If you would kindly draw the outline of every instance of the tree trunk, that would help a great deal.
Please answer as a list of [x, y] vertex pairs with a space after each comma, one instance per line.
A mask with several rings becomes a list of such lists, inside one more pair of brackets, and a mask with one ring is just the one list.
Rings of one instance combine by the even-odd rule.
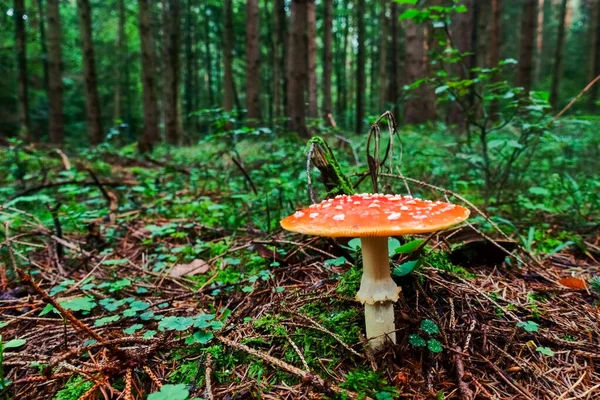
[[347, 98], [347, 76], [346, 72], [347, 68], [347, 53], [349, 37], [349, 29], [350, 23], [348, 13], [342, 2], [342, 10], [344, 11], [343, 18], [343, 25], [341, 49], [339, 52], [339, 63], [340, 67], [337, 72], [337, 99], [338, 117], [345, 121], [345, 116], [347, 112], [348, 105]]
[[519, 51], [519, 61], [517, 81], [518, 85], [524, 88], [526, 94], [528, 94], [532, 86], [533, 58], [534, 42], [536, 29], [537, 13], [537, 0], [523, 0], [523, 7], [521, 25], [521, 32], [520, 36], [521, 40]]
[[155, 79], [156, 71], [156, 67], [154, 39], [152, 33], [152, 23], [151, 0], [138, 0], [139, 10], [139, 23], [142, 72], [142, 81], [144, 112], [144, 129], [142, 137], [139, 143], [139, 148], [141, 152], [151, 151], [153, 147], [160, 139], [158, 124], [159, 118]]
[[[285, 4], [284, 0], [276, 0], [273, 4], [274, 9], [273, 10], [273, 66], [273, 117], [278, 118], [284, 115], [282, 97], [282, 76], [285, 71], [285, 59], [283, 59], [283, 49], [285, 41], [285, 36], [281, 34], [285, 25]], [[283, 14], [281, 11], [283, 8]]]
[[357, 17], [358, 33], [357, 40], [358, 44], [356, 78], [356, 110], [355, 133], [361, 133], [362, 131], [364, 114], [364, 99], [366, 87], [365, 82], [365, 21], [364, 17], [365, 11], [365, 0], [358, 0], [357, 9]]
[[491, 15], [491, 1], [489, 0], [479, 1], [476, 23], [477, 23], [476, 38], [476, 66], [483, 68], [487, 67], [489, 47], [489, 34]]
[[501, 36], [502, 3], [502, 0], [492, 0], [491, 9], [491, 24], [490, 31], [489, 54], [489, 66], [493, 68], [497, 67], [500, 60]]
[[304, 0], [292, 0], [291, 9], [291, 26], [289, 38], [287, 94], [288, 98], [287, 107], [288, 116], [290, 119], [290, 129], [297, 132], [302, 137], [308, 137], [309, 134], [306, 127], [305, 114], [305, 97], [304, 92], [308, 83], [307, 68], [307, 2]]
[[[405, 30], [406, 38], [406, 55], [405, 59], [406, 65], [406, 74], [407, 84], [410, 84], [424, 77], [424, 42], [422, 29], [411, 20], [406, 20]], [[409, 124], [413, 124], [425, 122], [428, 116], [427, 112], [426, 95], [423, 84], [422, 86], [408, 93], [409, 97], [406, 102], [405, 107], [405, 122]]]
[[379, 32], [380, 36], [379, 47], [379, 51], [378, 92], [378, 106], [379, 108], [378, 113], [383, 112], [386, 106], [386, 91], [387, 87], [386, 83], [387, 73], [387, 57], [388, 35], [387, 29], [388, 25], [386, 13], [387, 11], [387, 0], [380, 0], [380, 28]]
[[[595, 15], [596, 19], [595, 24], [595, 57], [593, 71], [593, 76], [594, 78], [600, 75], [600, 1], [596, 5]], [[590, 90], [589, 103], [589, 107], [590, 111], [595, 112], [599, 109], [597, 104], [598, 96], [599, 89], [597, 88], [600, 86], [597, 82]]]
[[88, 135], [90, 144], [93, 146], [100, 144], [103, 139], [103, 133], [101, 123], [100, 103], [97, 88], [97, 80], [93, 47], [92, 32], [91, 12], [89, 0], [77, 0], [77, 7], [81, 38], [81, 42], [83, 55], [83, 63], [84, 83], [86, 94], [86, 110], [88, 126]]
[[42, 60], [43, 66], [43, 70], [44, 88], [47, 94], [49, 88], [49, 82], [48, 59], [48, 54], [46, 34], [45, 21], [45, 16], [43, 4], [42, 0], [37, 0], [37, 4], [39, 17], [39, 23], [40, 43]]
[[59, 9], [59, 0], [47, 0], [48, 36], [48, 68], [49, 88], [48, 92], [49, 112], [49, 135], [50, 143], [62, 147], [64, 139], [63, 106], [62, 79], [62, 63], [61, 40], [61, 25]]
[[390, 64], [390, 70], [388, 100], [393, 106], [393, 112], [398, 119], [400, 117], [399, 110], [399, 93], [401, 74], [399, 73], [400, 67], [399, 41], [400, 32], [398, 18], [398, 3], [394, 2], [391, 5], [391, 14], [390, 29], [391, 41]]
[[542, 54], [544, 43], [544, 0], [538, 0], [537, 22], [535, 44], [535, 48], [536, 48], [534, 60], [535, 60], [534, 71], [534, 82], [540, 82], [542, 74], [543, 52]]
[[184, 95], [185, 99], [184, 106], [184, 128], [187, 134], [192, 128], [192, 117], [189, 115], [195, 110], [195, 106], [194, 102], [195, 98], [195, 94], [198, 89], [194, 78], [196, 73], [194, 66], [195, 57], [194, 53], [195, 31], [196, 24], [193, 20], [193, 15], [192, 0], [187, 0], [185, 18], [186, 25], [185, 32], [185, 72]]
[[234, 101], [233, 75], [232, 64], [233, 31], [232, 0], [224, 0], [224, 33], [223, 48], [224, 56], [223, 54], [224, 72], [224, 98], [223, 106], [225, 111], [229, 112], [233, 109]]
[[561, 0], [561, 6], [559, 20], [558, 32], [555, 50], [554, 62], [550, 98], [550, 102], [553, 108], [557, 109], [558, 103], [558, 99], [560, 87], [560, 80], [562, 72], [563, 54], [563, 47], [565, 39], [566, 22], [566, 18], [568, 6], [568, 0]]
[[332, 121], [330, 114], [332, 113], [332, 90], [331, 85], [333, 61], [332, 52], [333, 19], [333, 0], [325, 0], [324, 9], [324, 34], [323, 43], [324, 47], [323, 62], [323, 115], [326, 124], [330, 124]]
[[163, 51], [164, 69], [163, 73], [164, 79], [163, 87], [164, 97], [165, 127], [165, 136], [168, 143], [175, 145], [179, 143], [179, 127], [178, 118], [179, 114], [178, 110], [179, 100], [179, 53], [180, 48], [179, 44], [180, 8], [179, 6], [180, 0], [163, 0]]
[[311, 118], [318, 118], [317, 92], [316, 61], [317, 60], [316, 37], [316, 11], [315, 0], [307, 0], [307, 45], [308, 79], [308, 116]]
[[205, 38], [204, 39], [204, 49], [206, 69], [206, 83], [208, 91], [209, 105], [211, 108], [215, 105], [215, 101], [213, 89], [213, 79], [211, 49], [210, 24], [209, 10], [209, 6], [205, 4], [204, 12], [204, 16], [205, 20], [203, 21]]
[[15, 33], [16, 55], [17, 63], [18, 75], [17, 79], [18, 87], [19, 119], [20, 123], [20, 137], [25, 140], [30, 139], [30, 126], [29, 109], [28, 92], [27, 69], [26, 40], [25, 15], [25, 4], [24, 0], [14, 0]]
[[251, 119], [261, 120], [260, 97], [260, 46], [259, 13], [258, 0], [247, 0], [246, 3], [246, 95], [247, 117]]
[[125, 31], [126, 16], [125, 9], [125, 4], [124, 0], [118, 0], [118, 10], [119, 16], [118, 20], [117, 41], [117, 61], [115, 64], [115, 72], [114, 70], [116, 86], [115, 84], [114, 105], [114, 122], [123, 120], [122, 111], [123, 83], [122, 75], [121, 73], [126, 64], [126, 55], [125, 48], [126, 44]]
[[[489, 55], [489, 68], [496, 68], [500, 62], [501, 34], [502, 4], [502, 0], [492, 0], [491, 9], [491, 23], [490, 32]], [[497, 100], [494, 100], [490, 106], [490, 116], [493, 121], [497, 121], [499, 118], [499, 104]], [[500, 78], [497, 73], [493, 78], [495, 83], [500, 79]]]

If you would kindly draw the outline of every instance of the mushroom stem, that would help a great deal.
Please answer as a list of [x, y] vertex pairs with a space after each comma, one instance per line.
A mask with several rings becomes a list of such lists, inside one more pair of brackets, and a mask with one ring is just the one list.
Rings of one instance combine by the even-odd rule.
[[396, 344], [394, 317], [393, 303], [397, 301], [399, 289], [391, 277], [389, 264], [388, 237], [362, 237], [361, 242], [363, 265], [363, 272], [360, 288], [356, 296], [357, 300], [365, 304], [365, 317], [367, 338], [372, 340], [370, 345], [373, 350], [381, 349], [386, 341], [386, 334]]

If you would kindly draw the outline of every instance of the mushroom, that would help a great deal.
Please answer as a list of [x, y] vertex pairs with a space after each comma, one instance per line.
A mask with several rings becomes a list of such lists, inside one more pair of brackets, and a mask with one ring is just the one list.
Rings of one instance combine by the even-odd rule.
[[365, 306], [366, 337], [370, 340], [370, 348], [377, 351], [384, 346], [387, 336], [396, 344], [393, 303], [397, 301], [400, 289], [391, 278], [388, 251], [388, 237], [409, 234], [434, 232], [464, 221], [469, 215], [469, 210], [463, 207], [443, 202], [417, 199], [410, 196], [374, 194], [356, 194], [351, 196], [341, 195], [310, 206], [283, 219], [280, 224], [285, 230], [311, 235], [334, 237], [359, 237], [361, 242], [363, 265], [363, 272], [360, 288], [355, 298]]

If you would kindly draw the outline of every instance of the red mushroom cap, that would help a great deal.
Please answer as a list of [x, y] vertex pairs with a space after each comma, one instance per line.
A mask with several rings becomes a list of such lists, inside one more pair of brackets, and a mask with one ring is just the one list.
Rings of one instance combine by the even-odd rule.
[[283, 219], [280, 224], [284, 229], [295, 232], [312, 235], [334, 237], [350, 237], [391, 236], [409, 234], [434, 232], [462, 222], [468, 218], [470, 211], [464, 207], [443, 202], [417, 199], [410, 196], [374, 194], [357, 194], [349, 196], [342, 195], [311, 206]]

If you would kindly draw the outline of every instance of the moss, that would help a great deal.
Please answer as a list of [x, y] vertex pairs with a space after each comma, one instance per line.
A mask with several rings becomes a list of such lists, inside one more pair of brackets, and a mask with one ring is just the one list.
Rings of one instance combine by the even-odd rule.
[[456, 265], [451, 262], [448, 253], [443, 251], [432, 251], [424, 257], [423, 264], [429, 265], [433, 267], [453, 274], [466, 279], [471, 279], [475, 278], [475, 275], [464, 268]]
[[353, 266], [341, 276], [340, 280], [336, 289], [336, 292], [341, 295], [350, 298], [354, 298], [359, 289], [360, 285], [360, 281], [362, 276], [362, 270], [356, 267], [357, 266]]
[[64, 388], [58, 391], [53, 400], [76, 400], [80, 398], [83, 394], [93, 386], [93, 383], [84, 379], [82, 376], [73, 376], [65, 383]]

